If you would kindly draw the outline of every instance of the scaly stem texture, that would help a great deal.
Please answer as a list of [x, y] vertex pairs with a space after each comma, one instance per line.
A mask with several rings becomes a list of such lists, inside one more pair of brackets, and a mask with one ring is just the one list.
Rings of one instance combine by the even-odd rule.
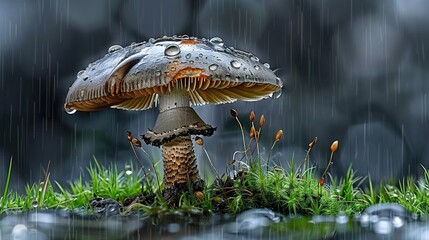
[[176, 183], [184, 183], [188, 182], [188, 178], [191, 183], [192, 183], [200, 179], [198, 170], [192, 141], [190, 135], [177, 137], [168, 143], [163, 145], [162, 150], [163, 161], [164, 169], [164, 180], [166, 188], [171, 188]]

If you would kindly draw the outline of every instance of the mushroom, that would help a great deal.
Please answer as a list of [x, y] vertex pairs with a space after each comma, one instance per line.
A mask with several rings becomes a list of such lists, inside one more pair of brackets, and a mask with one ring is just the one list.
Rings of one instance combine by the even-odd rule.
[[190, 182], [195, 191], [202, 190], [203, 184], [198, 172], [191, 135], [211, 136], [216, 129], [202, 120], [191, 106], [200, 105], [209, 103], [218, 104], [233, 102], [237, 100], [254, 101], [270, 97], [279, 97], [283, 84], [266, 63], [262, 65], [257, 57], [250, 53], [225, 46], [221, 38], [215, 37], [209, 40], [185, 36], [175, 36], [151, 39], [147, 42], [134, 43], [127, 47], [123, 48], [117, 45], [110, 47], [108, 53], [101, 59], [92, 63], [84, 70], [78, 72], [77, 78], [69, 90], [64, 107], [69, 114], [78, 111], [93, 111], [103, 109], [108, 107], [129, 110], [145, 110], [157, 105], [160, 110], [154, 128], [149, 130], [142, 137], [147, 144], [162, 147], [162, 153], [164, 169], [164, 186], [163, 195], [170, 204], [178, 200], [180, 193], [187, 190]]

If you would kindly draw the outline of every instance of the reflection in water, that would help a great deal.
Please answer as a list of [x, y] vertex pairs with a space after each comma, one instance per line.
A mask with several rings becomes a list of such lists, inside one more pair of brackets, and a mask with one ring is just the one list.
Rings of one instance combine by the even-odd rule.
[[192, 215], [181, 213], [151, 217], [138, 212], [128, 216], [122, 216], [114, 215], [97, 218], [74, 214], [62, 211], [39, 210], [26, 213], [3, 215], [0, 221], [0, 239], [109, 239], [184, 239], [188, 240], [195, 239], [429, 239], [429, 224], [425, 221], [416, 221], [402, 206], [395, 204], [382, 204], [373, 206], [351, 219], [343, 214], [336, 216], [315, 216], [311, 217], [293, 216], [284, 216], [267, 209], [252, 209], [244, 212], [234, 217], [227, 214], [219, 215]]

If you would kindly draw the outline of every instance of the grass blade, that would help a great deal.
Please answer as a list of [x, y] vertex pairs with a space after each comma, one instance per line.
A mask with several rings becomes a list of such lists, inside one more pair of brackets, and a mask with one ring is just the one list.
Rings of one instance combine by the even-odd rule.
[[2, 198], [1, 205], [2, 207], [6, 207], [7, 196], [8, 194], [9, 186], [11, 177], [12, 163], [12, 158], [11, 156], [8, 170], [8, 174], [6, 179], [6, 183], [4, 188], [4, 192]]

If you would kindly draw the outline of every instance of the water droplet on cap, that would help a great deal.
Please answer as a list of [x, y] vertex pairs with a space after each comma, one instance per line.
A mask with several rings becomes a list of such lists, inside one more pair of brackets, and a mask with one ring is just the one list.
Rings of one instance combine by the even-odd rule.
[[156, 70], [155, 73], [156, 76], [160, 76], [161, 75], [161, 71], [160, 70]]
[[189, 53], [185, 55], [186, 59], [189, 59], [191, 57], [191, 53]]
[[281, 87], [283, 87], [283, 81], [281, 79], [277, 77], [276, 80], [276, 84]]
[[256, 62], [259, 62], [259, 58], [255, 56], [252, 55], [250, 58], [252, 60]]
[[267, 63], [262, 64], [267, 68], [270, 68], [270, 65]]
[[119, 50], [123, 48], [122, 46], [118, 45], [113, 45], [108, 49], [108, 53], [112, 53]]
[[65, 108], [65, 112], [68, 114], [74, 114], [76, 111], [76, 109], [70, 108]]
[[241, 67], [241, 63], [240, 62], [236, 60], [232, 60], [230, 63], [232, 67], [236, 68], [237, 69]]
[[229, 75], [225, 75], [225, 79], [227, 80], [231, 80], [233, 78]]
[[223, 46], [224, 45], [223, 40], [219, 37], [214, 37], [210, 39], [210, 42], [219, 46]]
[[282, 90], [278, 90], [278, 91], [273, 92], [271, 96], [271, 98], [276, 99], [278, 99], [282, 94]]
[[180, 55], [180, 51], [181, 51], [179, 46], [175, 44], [170, 44], [172, 45], [168, 45], [165, 49], [164, 52], [165, 56], [170, 57], [178, 57], [179, 53]]
[[209, 67], [209, 68], [211, 71], [215, 71], [218, 67], [218, 65], [216, 64], [211, 64]]
[[86, 76], [83, 78], [83, 81], [89, 80], [87, 79], [90, 77]]
[[79, 78], [85, 71], [84, 70], [80, 70], [77, 74], [77, 78]]
[[255, 70], [259, 70], [261, 68], [257, 65], [255, 65], [254, 68]]

